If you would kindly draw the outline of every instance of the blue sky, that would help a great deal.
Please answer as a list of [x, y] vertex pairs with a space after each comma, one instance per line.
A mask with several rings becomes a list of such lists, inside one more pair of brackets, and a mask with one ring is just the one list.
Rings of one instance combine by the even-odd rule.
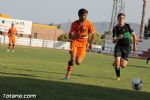
[[[89, 19], [93, 22], [105, 22], [103, 21], [109, 22], [111, 18], [112, 5], [112, 1], [114, 0], [0, 0], [0, 13], [3, 13], [11, 15], [14, 18], [18, 19], [31, 20], [34, 22], [46, 24], [51, 23], [61, 23], [65, 22], [72, 21], [78, 18], [77, 13], [80, 8], [85, 8], [89, 10], [89, 12], [88, 19]], [[127, 22], [131, 22], [140, 23], [141, 21], [141, 15], [143, 0], [126, 0], [126, 8], [125, 12], [127, 16], [126, 20]], [[147, 15], [146, 20], [149, 18], [150, 18], [150, 1], [148, 0], [148, 9], [146, 10], [149, 10]]]

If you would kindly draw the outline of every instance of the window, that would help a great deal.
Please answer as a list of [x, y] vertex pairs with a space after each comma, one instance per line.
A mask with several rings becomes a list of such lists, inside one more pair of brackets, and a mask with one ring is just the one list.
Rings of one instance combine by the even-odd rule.
[[34, 33], [34, 38], [37, 39], [37, 33]]
[[19, 34], [19, 37], [23, 37], [23, 34]]

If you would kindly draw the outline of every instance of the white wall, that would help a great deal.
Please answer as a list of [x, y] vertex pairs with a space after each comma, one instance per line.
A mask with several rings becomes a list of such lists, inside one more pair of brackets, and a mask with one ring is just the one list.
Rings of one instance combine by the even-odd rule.
[[[35, 39], [26, 38], [18, 37], [20, 38], [16, 37], [16, 45], [20, 45], [29, 46], [37, 47], [52, 48], [61, 49], [70, 50], [70, 43], [68, 42], [55, 41], [49, 40]], [[93, 45], [93, 51], [96, 52], [100, 52], [102, 50], [102, 46], [98, 45]], [[9, 43], [8, 37], [7, 36], [3, 37], [5, 36], [2, 36], [2, 42], [5, 43]]]

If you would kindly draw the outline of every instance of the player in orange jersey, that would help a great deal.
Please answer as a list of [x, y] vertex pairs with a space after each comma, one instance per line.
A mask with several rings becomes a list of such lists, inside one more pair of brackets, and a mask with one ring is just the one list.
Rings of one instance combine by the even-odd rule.
[[78, 65], [80, 65], [82, 62], [85, 56], [87, 47], [88, 46], [89, 34], [92, 34], [92, 38], [89, 44], [89, 49], [92, 49], [92, 45], [94, 41], [95, 34], [96, 34], [93, 24], [88, 20], [87, 19], [88, 11], [85, 9], [80, 9], [78, 13], [79, 19], [79, 20], [74, 21], [71, 26], [70, 33], [69, 31], [70, 47], [70, 59], [68, 63], [67, 70], [67, 72], [65, 76], [65, 80], [68, 80], [70, 76], [70, 71], [71, 73], [74, 63], [74, 62]]
[[8, 31], [8, 35], [9, 41], [7, 53], [8, 52], [11, 50], [13, 51], [11, 52], [14, 52], [15, 46], [15, 38], [17, 34], [17, 31], [14, 25], [14, 22], [13, 24], [12, 22], [11, 27]]

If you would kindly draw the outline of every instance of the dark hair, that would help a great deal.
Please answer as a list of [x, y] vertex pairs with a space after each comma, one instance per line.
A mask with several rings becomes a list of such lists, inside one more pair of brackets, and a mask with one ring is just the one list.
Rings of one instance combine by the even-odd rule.
[[13, 25], [14, 25], [14, 23], [10, 24]]
[[117, 17], [118, 20], [121, 16], [125, 16], [125, 14], [123, 13], [119, 13]]
[[84, 14], [88, 14], [88, 10], [87, 10], [83, 8], [81, 8], [78, 12], [78, 16], [82, 16]]

